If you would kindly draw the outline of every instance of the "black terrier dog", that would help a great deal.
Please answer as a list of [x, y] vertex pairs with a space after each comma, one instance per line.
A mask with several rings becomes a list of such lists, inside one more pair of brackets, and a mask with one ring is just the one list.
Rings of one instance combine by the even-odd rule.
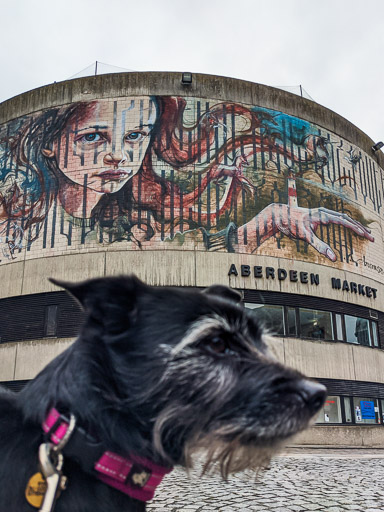
[[36, 510], [63, 512], [98, 512], [145, 511], [145, 501], [152, 498], [157, 484], [177, 464], [190, 466], [192, 451], [206, 449], [206, 467], [218, 466], [224, 478], [231, 472], [263, 465], [275, 450], [292, 435], [305, 428], [324, 403], [325, 388], [269, 357], [260, 327], [251, 312], [242, 307], [238, 293], [224, 286], [213, 286], [204, 291], [149, 287], [133, 276], [96, 279], [77, 284], [54, 282], [65, 288], [80, 301], [87, 314], [79, 338], [71, 347], [54, 360], [18, 394], [0, 391], [0, 512], [29, 512]]

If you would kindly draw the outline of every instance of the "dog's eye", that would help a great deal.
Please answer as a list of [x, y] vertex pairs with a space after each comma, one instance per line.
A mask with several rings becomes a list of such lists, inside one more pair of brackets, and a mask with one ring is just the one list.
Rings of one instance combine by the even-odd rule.
[[211, 338], [206, 342], [205, 346], [211, 351], [217, 354], [228, 354], [233, 352], [229, 347], [227, 342], [221, 337], [217, 336]]

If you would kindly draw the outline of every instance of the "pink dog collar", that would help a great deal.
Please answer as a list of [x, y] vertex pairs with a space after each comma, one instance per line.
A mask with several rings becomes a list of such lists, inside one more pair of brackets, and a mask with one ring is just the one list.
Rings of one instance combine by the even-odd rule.
[[[95, 460], [93, 469], [96, 477], [106, 484], [126, 494], [135, 499], [142, 501], [148, 501], [153, 499], [156, 489], [165, 475], [173, 469], [156, 465], [153, 462], [132, 454], [128, 459], [110, 451], [105, 451], [99, 458]], [[53, 407], [42, 425], [44, 432], [49, 435], [51, 442], [56, 445], [60, 443], [67, 431], [70, 422], [64, 417]]]

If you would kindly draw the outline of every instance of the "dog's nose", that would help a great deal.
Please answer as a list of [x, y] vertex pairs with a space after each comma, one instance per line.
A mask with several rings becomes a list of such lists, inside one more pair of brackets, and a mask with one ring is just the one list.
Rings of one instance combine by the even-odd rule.
[[321, 384], [307, 379], [303, 379], [300, 383], [298, 391], [310, 410], [311, 414], [315, 414], [323, 405], [327, 395], [327, 391], [326, 387]]

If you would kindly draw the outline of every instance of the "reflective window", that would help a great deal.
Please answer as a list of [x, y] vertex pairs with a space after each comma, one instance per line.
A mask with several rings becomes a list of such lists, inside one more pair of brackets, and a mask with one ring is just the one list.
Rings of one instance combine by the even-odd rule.
[[273, 335], [296, 337], [332, 341], [338, 341], [351, 343], [371, 347], [380, 348], [379, 326], [378, 322], [371, 319], [333, 312], [298, 307], [262, 304], [245, 303], [245, 307], [252, 309], [255, 315], [260, 321], [269, 331]]
[[344, 397], [344, 401], [345, 417], [347, 423], [352, 423], [353, 419], [352, 418], [352, 414], [350, 398], [348, 397]]
[[371, 346], [371, 339], [369, 325], [369, 320], [362, 318], [353, 316], [345, 315], [346, 341], [350, 343], [354, 343], [367, 346]]
[[372, 424], [379, 423], [380, 421], [379, 415], [378, 400], [373, 398], [353, 397], [353, 404], [356, 424]]
[[[379, 399], [366, 397], [328, 396], [316, 420], [316, 424], [336, 424], [341, 423], [347, 425], [376, 424], [384, 424], [384, 399], [381, 399], [379, 405]], [[380, 404], [383, 417], [380, 417], [380, 411], [379, 406]], [[344, 411], [342, 411], [342, 405], [344, 405]]]
[[299, 308], [300, 324], [300, 331], [301, 337], [303, 337], [328, 340], [333, 338], [331, 313], [323, 311]]
[[46, 307], [46, 313], [45, 334], [47, 336], [52, 336], [52, 337], [56, 336], [57, 326], [57, 318], [58, 306], [56, 305], [50, 305]]
[[375, 322], [371, 322], [372, 326], [372, 330], [373, 344], [376, 348], [377, 347], [379, 346], [378, 339], [378, 334], [377, 323]]
[[297, 336], [296, 314], [296, 308], [287, 307], [287, 326], [288, 336]]
[[344, 340], [343, 330], [342, 325], [342, 315], [338, 314], [335, 315], [336, 321], [336, 339], [341, 341]]
[[267, 329], [273, 334], [284, 335], [284, 325], [283, 306], [269, 305], [258, 304], [244, 303], [245, 307], [252, 310], [254, 314], [263, 326]]
[[323, 407], [320, 412], [316, 421], [316, 423], [342, 423], [341, 407], [340, 402], [340, 396], [328, 396]]

